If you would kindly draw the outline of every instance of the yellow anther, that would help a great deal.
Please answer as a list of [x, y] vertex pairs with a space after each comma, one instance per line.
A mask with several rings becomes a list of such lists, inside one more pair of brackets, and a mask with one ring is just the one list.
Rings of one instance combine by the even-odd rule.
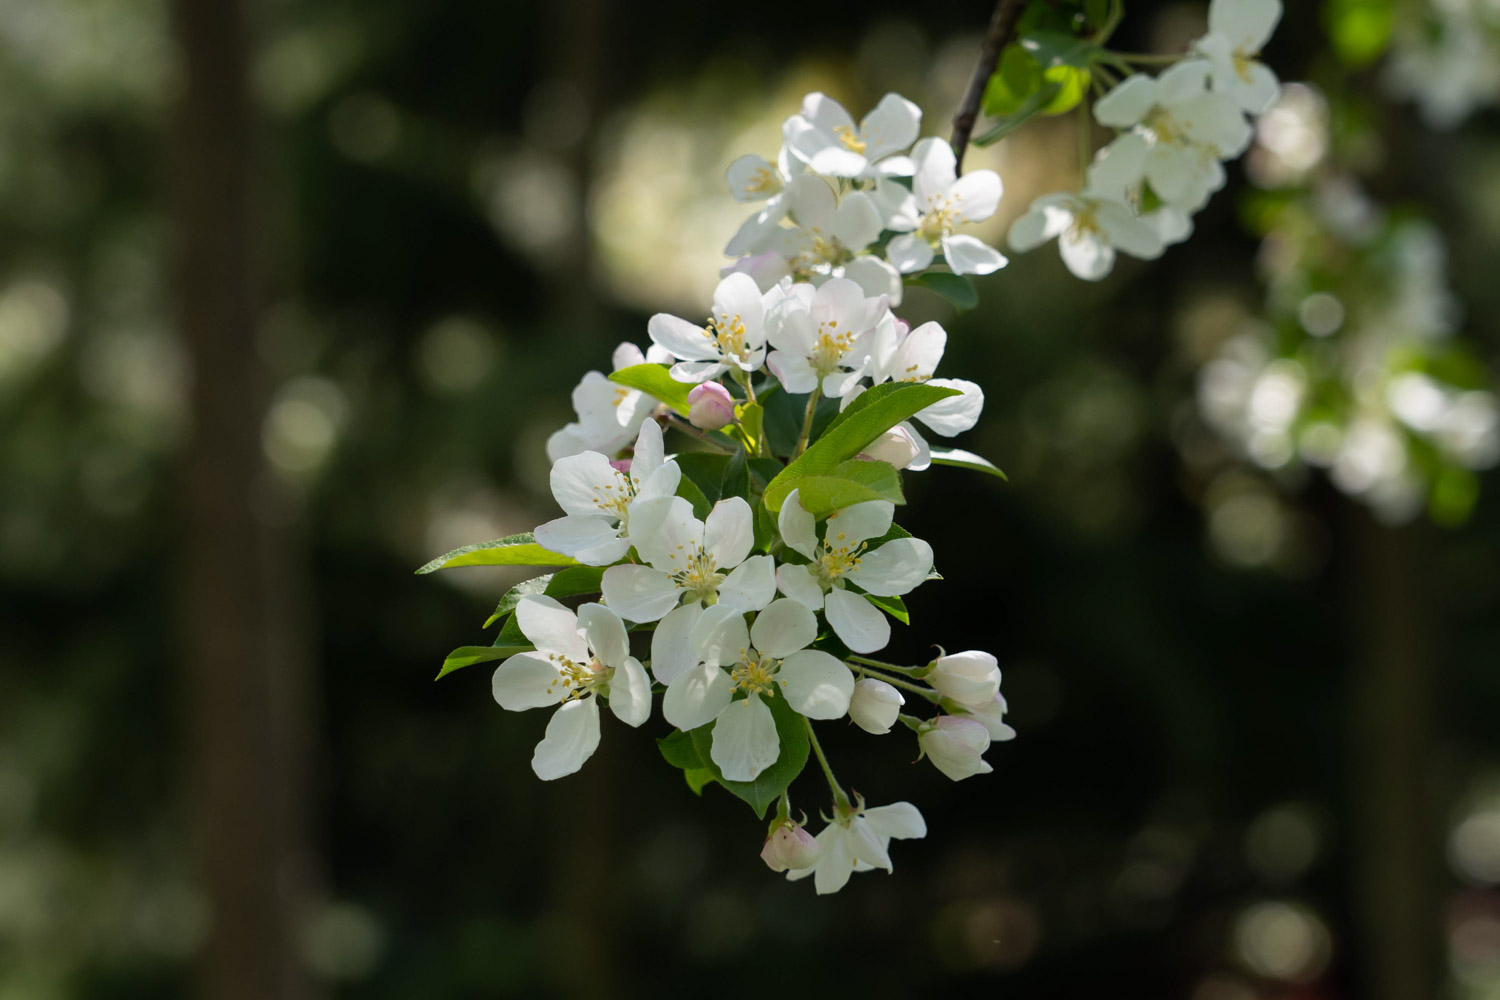
[[834, 133], [845, 148], [856, 153], [862, 154], [866, 151], [867, 143], [861, 140], [851, 127], [842, 125], [834, 128]]

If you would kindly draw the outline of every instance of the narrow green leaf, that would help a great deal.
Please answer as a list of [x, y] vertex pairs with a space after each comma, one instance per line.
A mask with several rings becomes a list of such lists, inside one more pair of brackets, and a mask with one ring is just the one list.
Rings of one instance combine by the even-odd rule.
[[888, 613], [903, 624], [910, 625], [909, 613], [901, 597], [887, 597], [865, 594], [866, 599], [872, 604]]
[[1091, 77], [1090, 70], [1069, 65], [1057, 65], [1044, 70], [1044, 78], [1048, 83], [1057, 85], [1058, 89], [1055, 95], [1040, 109], [1043, 115], [1058, 115], [1066, 113], [1077, 107], [1087, 93]]
[[694, 385], [677, 381], [670, 376], [668, 366], [648, 363], [622, 369], [611, 374], [608, 379], [618, 384], [639, 390], [666, 404], [684, 416], [688, 415], [687, 397]]
[[547, 574], [524, 581], [508, 590], [498, 603], [494, 611], [483, 625], [487, 628], [513, 611], [521, 599], [526, 596], [543, 594], [553, 578], [554, 574]]
[[786, 484], [787, 492], [798, 489], [801, 504], [818, 519], [856, 503], [883, 499], [896, 504], [905, 504], [899, 472], [887, 462], [863, 460], [855, 458], [841, 463], [824, 475], [800, 477]]
[[987, 115], [998, 118], [1014, 114], [1024, 106], [1027, 100], [1039, 90], [1043, 83], [1042, 68], [1034, 56], [1019, 44], [1010, 44], [1003, 52], [997, 68], [988, 81], [983, 95], [982, 108]]
[[[681, 470], [684, 477], [692, 480], [710, 504], [720, 499], [725, 471], [731, 460], [731, 456], [702, 451], [679, 453], [674, 459]], [[736, 452], [734, 457], [738, 457], [740, 453]]]
[[426, 574], [443, 569], [467, 566], [575, 566], [579, 564], [572, 558], [549, 551], [535, 542], [530, 532], [461, 547], [432, 560], [417, 570], [417, 574]]
[[1056, 97], [1061, 90], [1061, 84], [1046, 82], [1039, 90], [1029, 96], [1013, 115], [1002, 120], [992, 128], [971, 140], [972, 145], [983, 147], [990, 145], [1014, 131], [1042, 112]]
[[1006, 474], [997, 466], [980, 456], [971, 452], [954, 448], [949, 449], [933, 448], [931, 452], [931, 460], [933, 464], [943, 465], [976, 470], [996, 477], [1008, 481]]
[[439, 679], [462, 668], [479, 663], [505, 659], [514, 654], [534, 650], [534, 646], [525, 643], [518, 645], [494, 646], [471, 646], [461, 647], [451, 652], [445, 660], [442, 668], [435, 679]]
[[800, 456], [783, 469], [767, 486], [764, 499], [769, 510], [778, 511], [791, 488], [789, 484], [795, 479], [827, 474], [841, 463], [851, 458], [891, 427], [944, 398], [958, 394], [958, 390], [921, 383], [889, 383], [871, 389], [862, 394], [830, 424], [819, 439]]
[[764, 410], [760, 403], [742, 403], [736, 406], [735, 412], [744, 447], [746, 451], [752, 454], [758, 453], [760, 449], [759, 443], [763, 430]]
[[711, 756], [713, 722], [685, 733], [679, 730], [657, 742], [663, 757], [671, 764], [689, 773], [687, 779], [691, 788], [694, 780], [690, 773], [706, 771], [732, 794], [749, 804], [759, 818], [764, 818], [768, 809], [780, 796], [806, 765], [810, 748], [804, 721], [778, 693], [764, 698], [775, 720], [780, 742], [780, 753], [776, 762], [751, 782], [726, 781]]
[[970, 310], [979, 304], [979, 296], [974, 284], [967, 276], [943, 272], [930, 272], [909, 280], [907, 284], [927, 288], [939, 295], [959, 310]]
[[1093, 62], [1099, 47], [1091, 40], [1063, 32], [1047, 30], [1037, 30], [1026, 33], [1020, 40], [1020, 46], [1033, 56], [1043, 69], [1059, 66], [1086, 68]]
[[706, 518], [712, 506], [702, 491], [692, 478], [684, 475], [680, 478], [676, 495], [689, 501], [693, 509], [694, 516], [701, 520]]

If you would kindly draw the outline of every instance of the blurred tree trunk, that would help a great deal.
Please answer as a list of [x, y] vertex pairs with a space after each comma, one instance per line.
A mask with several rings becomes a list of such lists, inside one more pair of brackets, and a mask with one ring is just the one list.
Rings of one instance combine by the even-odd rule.
[[1354, 901], [1364, 995], [1374, 1000], [1427, 1000], [1438, 995], [1440, 978], [1440, 833], [1434, 820], [1437, 804], [1431, 786], [1436, 632], [1423, 581], [1422, 541], [1416, 528], [1387, 529], [1351, 502], [1346, 504], [1352, 587], [1351, 646], [1355, 654], [1349, 769], [1353, 779]]
[[269, 489], [260, 445], [265, 396], [254, 340], [262, 288], [256, 120], [248, 87], [250, 44], [246, 5], [239, 0], [174, 0], [171, 17], [183, 76], [173, 126], [172, 181], [177, 313], [192, 365], [192, 432], [185, 454], [182, 533], [183, 633], [187, 782], [195, 859], [212, 907], [211, 927], [200, 971], [199, 995], [214, 1000], [298, 1000], [313, 995], [296, 947], [311, 881], [303, 790], [308, 758], [308, 657], [292, 608], [298, 589], [288, 536], [255, 516], [252, 500]]

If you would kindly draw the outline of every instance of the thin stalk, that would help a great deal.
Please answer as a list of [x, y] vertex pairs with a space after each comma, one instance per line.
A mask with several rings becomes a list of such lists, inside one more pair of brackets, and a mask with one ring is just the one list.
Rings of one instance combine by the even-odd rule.
[[1177, 62], [1186, 57], [1186, 53], [1169, 54], [1108, 52], [1113, 61], [1146, 65], [1169, 65]]
[[697, 439], [719, 451], [726, 454], [733, 454], [737, 449], [730, 447], [711, 437], [705, 432], [693, 426], [674, 413], [668, 417], [669, 424], [674, 428]]
[[806, 727], [811, 746], [822, 768], [834, 797], [836, 806], [841, 809], [847, 809], [850, 803], [848, 797], [835, 777], [825, 754], [816, 736], [811, 720], [804, 717], [804, 723]]
[[1080, 186], [1086, 186], [1088, 182], [1088, 170], [1092, 157], [1093, 150], [1092, 139], [1090, 109], [1090, 102], [1086, 97], [1078, 104], [1078, 133], [1080, 164]]
[[809, 397], [802, 428], [798, 443], [794, 453], [793, 458], [800, 456], [806, 449], [809, 443], [818, 404], [821, 398], [821, 385], [815, 386]]
[[899, 672], [904, 674], [921, 672], [926, 670], [926, 666], [918, 667], [909, 667], [897, 665], [857, 655], [851, 654], [846, 658], [850, 661], [869, 667]]
[[941, 696], [926, 687], [900, 677], [892, 675], [881, 674], [868, 667], [861, 667], [858, 672], [863, 673], [902, 689], [918, 694], [930, 702], [937, 703]]

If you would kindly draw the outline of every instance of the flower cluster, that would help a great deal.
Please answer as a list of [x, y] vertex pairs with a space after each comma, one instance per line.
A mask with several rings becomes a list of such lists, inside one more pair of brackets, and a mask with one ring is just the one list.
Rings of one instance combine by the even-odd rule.
[[1259, 115], [1272, 105], [1280, 89], [1276, 76], [1258, 58], [1282, 14], [1281, 0], [1213, 0], [1209, 9], [1209, 31], [1158, 77], [1135, 71], [1130, 58], [1100, 51], [1092, 70], [1096, 82], [1111, 81], [1110, 66], [1130, 72], [1093, 105], [1094, 119], [1119, 133], [1086, 167], [1084, 190], [1043, 195], [1013, 224], [1008, 238], [1012, 250], [1024, 253], [1056, 237], [1066, 266], [1079, 278], [1096, 281], [1111, 272], [1118, 252], [1151, 260], [1192, 233], [1192, 217], [1227, 180], [1222, 162], [1239, 157], [1250, 145], [1253, 131], [1247, 115]]
[[1478, 110], [1500, 99], [1500, 8], [1486, 0], [1434, 0], [1429, 3], [1403, 4], [1391, 40], [1391, 56], [1382, 78], [1390, 93], [1415, 101], [1427, 125], [1445, 130], [1456, 126]]

